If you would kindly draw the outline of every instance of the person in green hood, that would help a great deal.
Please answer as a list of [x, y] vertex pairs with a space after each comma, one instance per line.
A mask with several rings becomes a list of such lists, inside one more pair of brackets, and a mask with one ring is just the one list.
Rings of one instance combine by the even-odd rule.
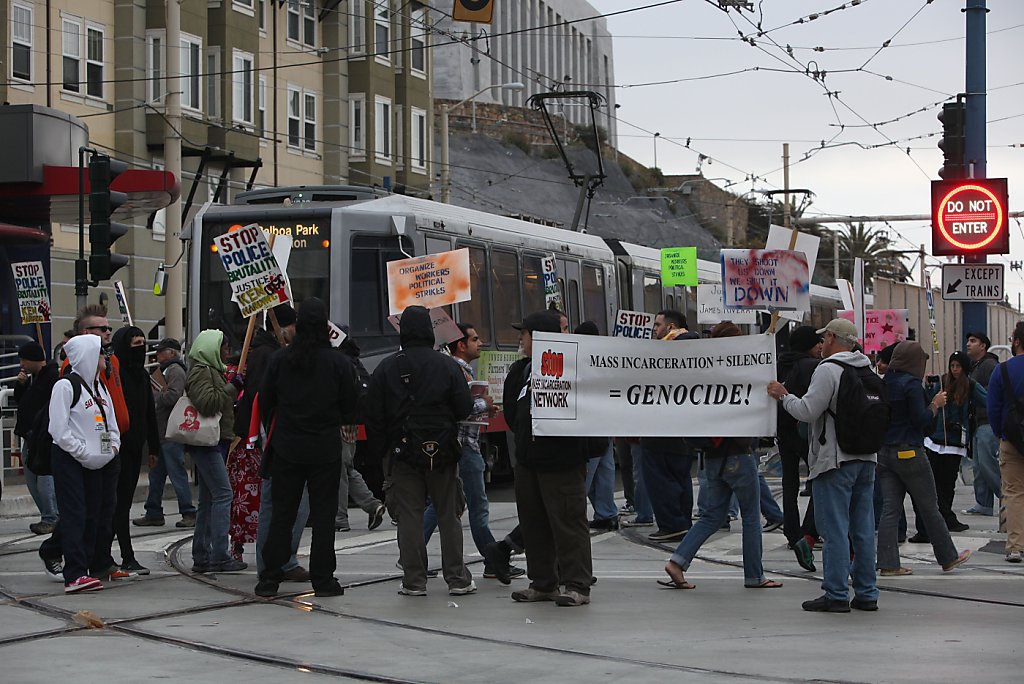
[[227, 451], [233, 436], [233, 406], [242, 382], [241, 376], [236, 376], [232, 383], [226, 381], [224, 375], [226, 367], [221, 355], [224, 336], [220, 330], [203, 330], [194, 340], [188, 355], [190, 365], [185, 384], [185, 393], [201, 416], [220, 416], [220, 440], [217, 446], [189, 446], [188, 450], [198, 474], [199, 498], [192, 549], [194, 573], [239, 571], [247, 568], [247, 563], [232, 559], [229, 554], [228, 539], [232, 494], [225, 463]]

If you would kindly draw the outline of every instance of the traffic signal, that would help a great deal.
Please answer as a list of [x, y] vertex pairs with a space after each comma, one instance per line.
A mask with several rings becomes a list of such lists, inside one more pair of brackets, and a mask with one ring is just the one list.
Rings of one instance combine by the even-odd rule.
[[454, 0], [452, 19], [456, 21], [481, 23], [490, 24], [493, 20], [493, 16], [495, 0]]
[[91, 249], [89, 261], [90, 278], [94, 282], [109, 280], [114, 272], [129, 263], [128, 256], [110, 253], [113, 243], [128, 232], [129, 226], [111, 221], [111, 216], [116, 209], [127, 201], [127, 194], [110, 190], [110, 185], [117, 176], [128, 168], [126, 163], [112, 159], [107, 155], [93, 154], [89, 163], [89, 178], [90, 184], [89, 205], [91, 221], [89, 228]]
[[942, 124], [943, 129], [942, 136], [938, 143], [938, 147], [944, 152], [944, 162], [938, 173], [939, 177], [945, 180], [961, 179], [966, 177], [965, 166], [965, 104], [959, 100], [955, 102], [945, 103], [937, 117]]

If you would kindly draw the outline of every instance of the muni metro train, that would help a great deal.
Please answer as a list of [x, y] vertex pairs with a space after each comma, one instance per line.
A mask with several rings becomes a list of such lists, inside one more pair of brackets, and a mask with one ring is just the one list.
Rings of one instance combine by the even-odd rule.
[[[364, 187], [351, 186], [323, 187], [300, 186], [240, 192], [233, 205], [205, 205], [181, 237], [191, 240], [188, 291], [188, 340], [207, 327], [223, 329], [233, 349], [240, 350], [247, 323], [231, 298], [230, 284], [215, 251], [214, 238], [234, 228], [257, 222], [267, 234], [293, 240], [287, 271], [296, 302], [315, 295], [327, 304], [332, 322], [348, 325], [371, 372], [381, 358], [398, 350], [399, 336], [388, 322], [386, 263], [393, 260], [465, 248], [470, 252], [472, 300], [451, 306], [454, 320], [472, 322], [488, 349], [516, 350], [519, 333], [511, 327], [528, 313], [545, 308], [541, 258], [556, 254], [559, 281], [571, 330], [583, 320], [594, 320], [602, 334], [608, 334], [619, 308], [654, 313], [662, 309], [680, 309], [696, 329], [696, 288], [661, 286], [659, 250], [615, 240]], [[812, 285], [810, 323], [823, 326], [841, 306], [837, 290]], [[721, 282], [720, 263], [699, 260], [699, 282]]]

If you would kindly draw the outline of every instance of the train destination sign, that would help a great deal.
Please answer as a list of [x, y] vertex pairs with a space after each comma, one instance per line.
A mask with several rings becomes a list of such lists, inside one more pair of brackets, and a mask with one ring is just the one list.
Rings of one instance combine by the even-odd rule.
[[777, 405], [766, 392], [767, 383], [775, 377], [775, 343], [772, 335], [761, 335], [688, 341], [677, 343], [619, 337], [564, 335], [538, 332], [533, 335], [531, 402], [533, 434], [538, 436], [709, 437], [746, 437], [776, 434]]
[[1002, 301], [1004, 297], [1004, 264], [986, 263], [984, 264], [943, 264], [942, 269], [942, 299], [950, 301]]
[[932, 254], [936, 256], [956, 256], [970, 254], [1009, 254], [1008, 203], [1007, 179], [1003, 178], [993, 179], [973, 179], [950, 181], [932, 181], [931, 187], [932, 229]]

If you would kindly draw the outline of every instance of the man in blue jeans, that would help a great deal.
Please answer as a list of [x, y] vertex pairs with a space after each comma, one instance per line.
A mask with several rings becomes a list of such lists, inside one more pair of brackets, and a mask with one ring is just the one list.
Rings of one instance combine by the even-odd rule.
[[[866, 369], [871, 363], [863, 353], [852, 350], [858, 341], [856, 326], [844, 319], [834, 319], [816, 333], [823, 335], [822, 358], [840, 363], [823, 362], [816, 367], [807, 391], [801, 399], [790, 394], [782, 383], [775, 381], [768, 384], [768, 394], [782, 401], [782, 407], [799, 421], [809, 423], [809, 435], [824, 435], [824, 439], [810, 438], [809, 471], [814, 501], [816, 526], [824, 539], [823, 554], [823, 596], [802, 603], [803, 610], [822, 612], [849, 612], [851, 608], [869, 611], [877, 610], [878, 589], [876, 583], [873, 496], [876, 454], [849, 454], [839, 449], [835, 416], [843, 365]], [[850, 602], [847, 581], [851, 575], [855, 596]]]
[[[978, 404], [975, 408], [975, 425], [971, 451], [974, 482], [975, 504], [963, 512], [968, 514], [992, 516], [996, 510], [995, 501], [1001, 497], [1001, 479], [999, 465], [999, 441], [995, 436], [988, 418], [987, 406]], [[967, 335], [966, 352], [971, 361], [970, 378], [987, 389], [993, 372], [998, 366], [999, 361], [995, 354], [989, 352], [990, 340], [984, 332], [972, 332]]]

